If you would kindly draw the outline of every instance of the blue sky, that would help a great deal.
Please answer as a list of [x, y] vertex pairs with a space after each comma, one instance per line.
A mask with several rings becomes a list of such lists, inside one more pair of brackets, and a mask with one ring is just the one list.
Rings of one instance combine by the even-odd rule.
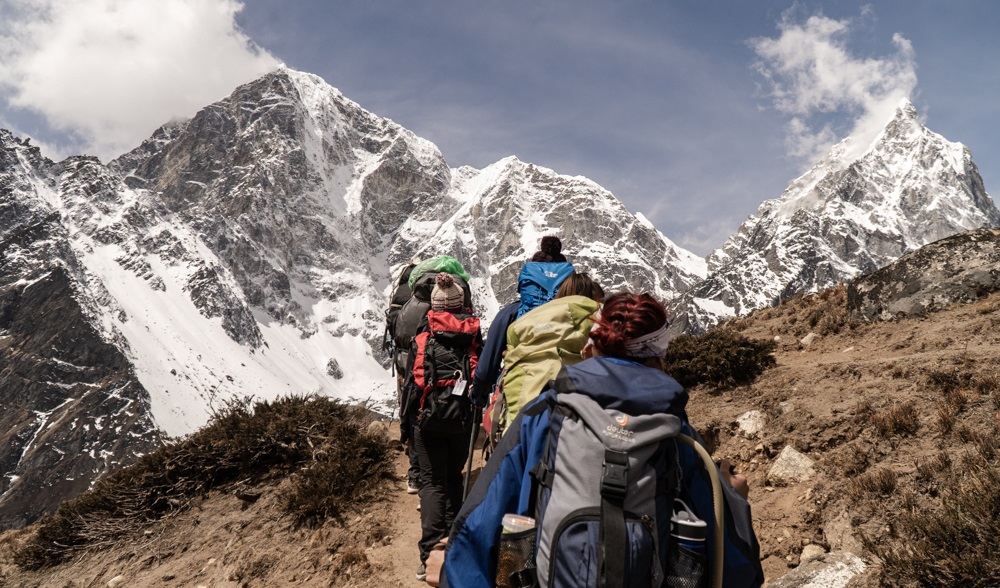
[[969, 146], [991, 194], [1000, 190], [998, 3], [991, 1], [897, 0], [877, 3], [839, 2], [648, 0], [462, 0], [292, 0], [0, 0], [0, 126], [32, 139], [53, 160], [84, 151], [107, 160], [136, 145], [170, 118], [188, 116], [280, 63], [318, 75], [370, 111], [388, 117], [437, 144], [451, 166], [483, 167], [509, 155], [568, 174], [587, 176], [611, 191], [633, 212], [642, 212], [670, 239], [702, 256], [718, 246], [765, 200], [774, 198], [836, 140], [880, 127], [900, 97], [909, 97], [932, 130]]

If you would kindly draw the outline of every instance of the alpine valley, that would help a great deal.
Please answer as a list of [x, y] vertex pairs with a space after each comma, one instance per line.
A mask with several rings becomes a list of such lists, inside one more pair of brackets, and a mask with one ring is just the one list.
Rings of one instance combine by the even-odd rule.
[[87, 155], [51, 162], [26, 141], [0, 129], [0, 529], [24, 526], [151, 449], [203, 426], [218, 409], [232, 402], [313, 393], [364, 403], [387, 416], [395, 409], [395, 387], [382, 346], [383, 314], [394, 274], [409, 260], [449, 253], [469, 271], [477, 312], [487, 320], [516, 296], [516, 275], [544, 234], [558, 234], [576, 269], [590, 272], [610, 293], [625, 287], [650, 292], [673, 304], [675, 333], [704, 331], [728, 316], [741, 315], [798, 292], [819, 290], [872, 271], [928, 243], [973, 228], [1000, 225], [1000, 215], [986, 191], [968, 149], [926, 130], [906, 101], [871, 146], [844, 141], [779, 197], [763, 204], [722, 247], [704, 260], [674, 244], [641, 215], [632, 215], [611, 193], [583, 177], [570, 177], [509, 157], [483, 169], [451, 168], [434, 145], [389, 120], [370, 113], [315, 76], [283, 68], [245, 85], [188, 120], [165, 124], [140, 146], [106, 165]]

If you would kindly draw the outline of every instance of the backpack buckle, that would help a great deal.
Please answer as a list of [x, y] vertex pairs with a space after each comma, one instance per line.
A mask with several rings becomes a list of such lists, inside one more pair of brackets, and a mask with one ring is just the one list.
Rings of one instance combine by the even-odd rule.
[[601, 480], [601, 496], [619, 499], [624, 499], [627, 493], [628, 479], [628, 459], [627, 454], [608, 450], [606, 451]]

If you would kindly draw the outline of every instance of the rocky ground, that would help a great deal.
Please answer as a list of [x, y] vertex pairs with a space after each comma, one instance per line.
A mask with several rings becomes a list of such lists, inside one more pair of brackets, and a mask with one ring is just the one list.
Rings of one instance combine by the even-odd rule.
[[[860, 541], [863, 534], [876, 543], [893, 541], [893, 520], [902, 509], [935, 508], [935, 500], [920, 466], [945, 452], [957, 458], [983, 435], [995, 435], [1000, 424], [999, 349], [1000, 294], [917, 318], [869, 325], [851, 323], [844, 314], [844, 289], [806, 297], [756, 313], [731, 325], [750, 337], [777, 340], [777, 364], [751, 385], [723, 390], [700, 387], [693, 389], [689, 412], [693, 424], [708, 438], [716, 458], [729, 457], [749, 479], [754, 517], [767, 583], [785, 587], [810, 558], [828, 551], [830, 560], [847, 552], [862, 556], [866, 571], [852, 580], [850, 586], [870, 586], [879, 566]], [[69, 588], [74, 587], [418, 586], [413, 574], [418, 562], [415, 546], [419, 531], [417, 497], [405, 494], [402, 477], [382, 499], [320, 529], [298, 529], [275, 507], [285, 482], [262, 488], [260, 498], [251, 504], [230, 494], [211, 494], [190, 509], [149, 527], [138, 541], [95, 552], [69, 564], [38, 572], [21, 571], [11, 560], [12, 549], [30, 533], [31, 529], [0, 535], [0, 586]], [[894, 482], [891, 490], [874, 491], [862, 482], [884, 471]], [[800, 454], [798, 470], [775, 470], [788, 446]], [[405, 457], [396, 454], [398, 472], [405, 472]], [[896, 417], [912, 415], [912, 423]]]

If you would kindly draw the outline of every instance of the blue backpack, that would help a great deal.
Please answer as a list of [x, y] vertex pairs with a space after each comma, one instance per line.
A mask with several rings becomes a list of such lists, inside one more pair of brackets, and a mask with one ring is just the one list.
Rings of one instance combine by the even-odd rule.
[[569, 262], [528, 262], [523, 266], [518, 279], [518, 290], [520, 301], [517, 316], [519, 318], [529, 311], [553, 299], [560, 285], [568, 276], [574, 272], [574, 268]]

